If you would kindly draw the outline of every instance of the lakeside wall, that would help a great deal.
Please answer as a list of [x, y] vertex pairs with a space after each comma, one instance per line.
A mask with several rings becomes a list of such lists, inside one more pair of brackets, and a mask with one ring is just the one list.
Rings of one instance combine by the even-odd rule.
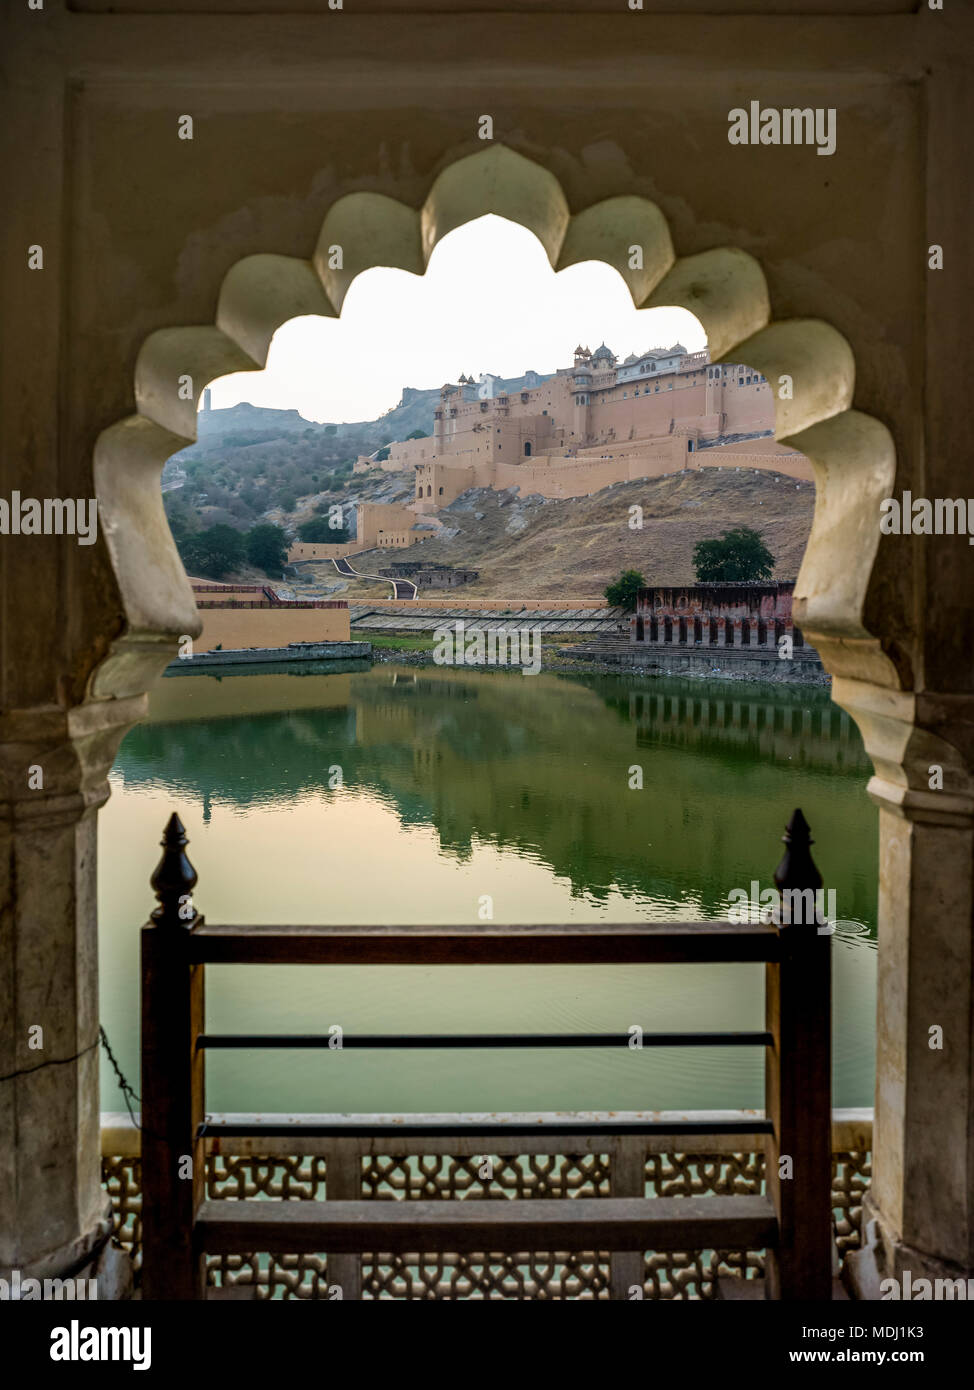
[[204, 629], [193, 645], [194, 652], [206, 652], [219, 645], [226, 649], [256, 647], [283, 647], [292, 642], [350, 641], [350, 623], [348, 606], [345, 602], [311, 607], [292, 605], [273, 607], [210, 607], [199, 605]]

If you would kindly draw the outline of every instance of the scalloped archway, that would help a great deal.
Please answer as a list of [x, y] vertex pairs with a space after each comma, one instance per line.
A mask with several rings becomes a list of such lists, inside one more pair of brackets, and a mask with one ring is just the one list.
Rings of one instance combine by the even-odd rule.
[[[796, 617], [834, 677], [833, 698], [855, 717], [876, 770], [868, 790], [880, 807], [878, 1051], [873, 1183], [864, 1201], [864, 1224], [890, 1268], [940, 1273], [970, 1261], [969, 1140], [965, 1127], [970, 1112], [970, 845], [974, 792], [967, 693], [931, 694], [925, 684], [921, 588], [906, 602], [901, 582], [914, 583], [903, 549], [880, 548], [879, 501], [893, 493], [897, 461], [892, 435], [880, 421], [853, 408], [855, 365], [849, 342], [825, 321], [808, 318], [774, 321], [765, 273], [754, 256], [731, 246], [677, 258], [666, 219], [655, 204], [636, 196], [611, 197], [573, 214], [553, 173], [501, 144], [455, 161], [436, 176], [419, 210], [376, 192], [340, 196], [324, 217], [316, 248], [308, 260], [272, 254], [249, 255], [231, 268], [220, 287], [215, 324], [157, 330], [145, 340], [135, 366], [136, 413], [103, 431], [95, 444], [94, 475], [100, 517], [121, 599], [124, 626], [90, 676], [87, 696], [114, 725], [102, 751], [138, 716], [143, 694], [170, 658], [178, 635], [199, 631], [193, 597], [166, 524], [159, 479], [164, 460], [195, 438], [197, 400], [206, 383], [219, 375], [263, 366], [276, 328], [298, 315], [339, 316], [350, 281], [367, 268], [386, 265], [422, 274], [440, 237], [489, 212], [523, 225], [540, 239], [555, 270], [592, 258], [613, 266], [628, 285], [635, 307], [677, 306], [691, 311], [703, 325], [713, 358], [745, 361], [775, 385], [786, 374], [794, 384], [790, 400], [776, 399], [776, 438], [805, 454], [814, 465], [816, 509], [796, 592]], [[951, 1052], [931, 1053], [921, 1026], [934, 1001], [960, 1042]], [[855, 1276], [867, 1298], [879, 1257], [869, 1247]], [[343, 247], [343, 269], [330, 269], [328, 249]], [[931, 790], [931, 763], [940, 768], [946, 790]], [[191, 399], [179, 400], [178, 378], [192, 377]], [[630, 246], [642, 246], [642, 269], [630, 270]], [[956, 963], [948, 983], [939, 966], [943, 959]], [[961, 868], [944, 877], [947, 860]]]
[[[158, 480], [165, 459], [195, 439], [197, 402], [206, 383], [221, 375], [263, 367], [274, 332], [287, 321], [301, 315], [339, 316], [349, 285], [360, 272], [381, 265], [422, 275], [435, 244], [450, 231], [489, 212], [525, 226], [539, 238], [555, 270], [586, 260], [600, 260], [620, 272], [637, 308], [680, 306], [695, 314], [705, 330], [713, 359], [744, 360], [773, 383], [786, 374], [793, 383], [790, 399], [776, 399], [776, 438], [809, 456], [815, 469], [816, 509], [796, 594], [796, 614], [834, 676], [897, 690], [909, 677], [907, 658], [866, 609], [879, 536], [876, 522], [879, 500], [891, 492], [895, 471], [894, 443], [884, 424], [852, 408], [856, 364], [848, 343], [830, 324], [810, 318], [773, 322], [766, 279], [756, 258], [737, 248], [721, 248], [677, 259], [666, 219], [656, 205], [635, 195], [609, 198], [573, 215], [553, 173], [500, 143], [454, 162], [435, 179], [420, 210], [378, 193], [360, 192], [339, 197], [324, 218], [315, 252], [308, 261], [271, 253], [248, 256], [233, 266], [222, 281], [214, 325], [159, 329], [145, 340], [135, 366], [136, 413], [104, 431], [95, 444], [94, 472], [99, 511], [123, 602], [126, 626], [92, 676], [89, 691], [92, 698], [136, 696], [147, 688], [171, 657], [177, 636], [199, 631], [194, 600], [166, 524]], [[188, 376], [193, 386], [182, 400], [176, 384]], [[330, 267], [334, 246], [342, 247], [341, 269]], [[629, 267], [635, 245], [642, 248], [640, 269]]]

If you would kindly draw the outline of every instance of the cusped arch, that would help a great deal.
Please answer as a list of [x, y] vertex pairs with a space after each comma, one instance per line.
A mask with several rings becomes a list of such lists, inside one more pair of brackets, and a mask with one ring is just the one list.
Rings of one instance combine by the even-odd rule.
[[572, 215], [561, 184], [548, 169], [500, 144], [456, 161], [438, 175], [419, 210], [378, 193], [360, 192], [339, 197], [326, 214], [310, 260], [271, 254], [249, 255], [230, 269], [220, 287], [215, 324], [157, 330], [145, 340], [135, 366], [136, 414], [106, 429], [96, 441], [94, 467], [98, 508], [122, 598], [126, 627], [92, 676], [93, 697], [133, 695], [145, 690], [172, 656], [177, 637], [200, 631], [194, 600], [166, 523], [158, 479], [166, 459], [195, 440], [197, 403], [206, 383], [224, 374], [263, 367], [273, 335], [282, 324], [300, 315], [338, 316], [352, 280], [366, 269], [384, 265], [423, 275], [436, 242], [452, 230], [485, 214], [501, 215], [535, 233], [555, 270], [587, 260], [603, 261], [622, 275], [637, 308], [682, 307], [695, 315], [704, 328], [714, 361], [733, 356], [762, 372], [776, 392], [776, 438], [809, 456], [815, 471], [817, 508], [798, 583], [795, 614], [834, 675], [897, 689], [910, 676], [870, 607], [870, 583], [879, 542], [878, 506], [895, 481], [895, 451], [890, 433], [879, 421], [852, 409], [856, 369], [850, 345], [830, 324], [809, 318], [772, 322], [768, 286], [758, 260], [731, 246], [677, 258], [665, 216], [656, 205], [638, 196], [614, 196]]

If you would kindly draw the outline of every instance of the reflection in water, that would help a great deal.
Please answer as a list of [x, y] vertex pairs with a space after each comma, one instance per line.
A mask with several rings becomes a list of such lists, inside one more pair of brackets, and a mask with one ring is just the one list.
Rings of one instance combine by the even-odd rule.
[[[471, 921], [490, 898], [495, 922], [726, 917], [730, 891], [770, 883], [786, 818], [800, 804], [814, 830], [815, 854], [842, 921], [835, 945], [836, 1104], [871, 1103], [877, 817], [864, 792], [870, 769], [855, 726], [821, 691], [618, 677], [578, 677], [382, 666], [359, 674], [186, 677], [163, 681], [153, 694], [149, 719], [128, 734], [117, 760], [102, 830], [103, 1018], [132, 1070], [137, 1070], [137, 929], [151, 904], [148, 887], [162, 824], [173, 807], [184, 817], [198, 874], [197, 903], [212, 921]], [[607, 967], [600, 969], [424, 968], [226, 968], [210, 971], [209, 1023], [233, 1031], [324, 1031], [336, 1021], [348, 1031], [569, 1031], [760, 1026], [762, 979], [756, 967]], [[761, 1053], [673, 1051], [536, 1054], [220, 1054], [211, 1064], [210, 1108], [331, 1110], [725, 1107], [761, 1103]], [[107, 1077], [105, 1107], [117, 1105]]]

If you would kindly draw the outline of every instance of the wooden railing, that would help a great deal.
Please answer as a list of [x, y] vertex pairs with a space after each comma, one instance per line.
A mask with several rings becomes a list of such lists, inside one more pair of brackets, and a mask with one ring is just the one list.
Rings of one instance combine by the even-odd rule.
[[[767, 1250], [764, 1296], [776, 1299], [830, 1299], [832, 1275], [830, 1097], [830, 939], [808, 907], [822, 881], [810, 857], [808, 825], [796, 810], [784, 838], [788, 847], [774, 878], [783, 900], [778, 922], [511, 926], [483, 923], [455, 926], [207, 926], [190, 898], [198, 877], [185, 855], [186, 835], [175, 813], [163, 833], [163, 856], [151, 882], [160, 905], [142, 932], [142, 1096], [143, 1296], [151, 1300], [204, 1298], [205, 1255], [260, 1251], [349, 1253], [388, 1252]], [[663, 964], [761, 961], [766, 967], [766, 1019], [764, 1032], [642, 1033], [641, 1046], [762, 1046], [765, 1050], [765, 1118], [724, 1122], [720, 1133], [761, 1133], [765, 1141], [766, 1191], [756, 1196], [643, 1197], [381, 1202], [326, 1197], [322, 1202], [204, 1199], [205, 1149], [214, 1138], [277, 1136], [282, 1131], [262, 1122], [209, 1123], [205, 1111], [205, 1054], [214, 1048], [329, 1047], [331, 1035], [215, 1035], [205, 1032], [204, 982], [206, 964], [403, 964], [446, 965]], [[428, 1048], [629, 1047], [628, 1031], [612, 1034], [344, 1035], [342, 1048]], [[693, 1126], [605, 1122], [599, 1133], [688, 1133]], [[412, 1137], [451, 1132], [418, 1120], [404, 1130]], [[304, 1134], [305, 1127], [288, 1124], [288, 1135]], [[579, 1128], [566, 1121], [566, 1137]]]

